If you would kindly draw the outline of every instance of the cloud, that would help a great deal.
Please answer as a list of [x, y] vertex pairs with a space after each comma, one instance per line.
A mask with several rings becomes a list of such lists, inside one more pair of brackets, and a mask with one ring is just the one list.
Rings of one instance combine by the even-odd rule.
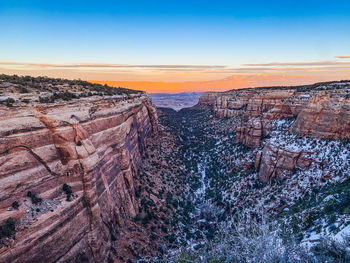
[[344, 56], [335, 56], [337, 57], [335, 58], [346, 59], [350, 58], [350, 56], [346, 56], [342, 55]]
[[87, 72], [102, 72], [107, 73], [120, 72], [118, 73], [127, 72], [151, 73], [153, 74], [157, 72], [165, 74], [166, 72], [170, 74], [177, 73], [194, 73], [207, 74], [211, 75], [216, 74], [233, 74], [241, 72], [243, 73], [276, 72], [278, 71], [283, 72], [309, 71], [338, 70], [345, 69], [350, 66], [350, 62], [330, 61], [297, 62], [281, 62], [259, 63], [252, 63], [244, 64], [240, 67], [229, 67], [225, 65], [193, 65], [177, 64], [173, 65], [165, 64], [167, 65], [157, 64], [153, 65], [141, 64], [123, 64], [101, 63], [64, 63], [60, 64], [46, 63], [32, 63], [18, 62], [0, 61], [0, 65], [2, 65], [10, 68], [32, 70], [74, 70], [74, 69]]
[[224, 65], [147, 65], [139, 64], [141, 65], [135, 64], [137, 65], [123, 64], [99, 63], [73, 63], [61, 64], [39, 63], [26, 63], [16, 62], [0, 61], [1, 66], [2, 65], [25, 66], [35, 67], [56, 68], [129, 68], [164, 69], [195, 69], [199, 70], [212, 69], [222, 69], [228, 67]]
[[329, 61], [317, 61], [315, 62], [278, 62], [264, 63], [244, 64], [244, 66], [255, 67], [268, 67], [275, 66], [279, 67], [306, 66], [335, 66], [339, 65], [343, 66], [346, 65], [350, 65], [350, 62]]
[[[311, 76], [313, 80], [349, 79], [350, 75], [350, 61], [343, 61], [335, 60], [333, 61], [286, 62], [252, 63], [235, 66], [217, 65], [194, 65], [176, 64], [172, 65], [166, 64], [157, 64], [153, 65], [141, 64], [123, 64], [101, 63], [44, 63], [22, 62], [0, 61], [0, 73], [23, 75], [42, 76], [76, 79], [76, 78], [104, 81], [109, 80], [138, 82], [136, 81], [145, 81], [152, 82], [159, 81], [179, 83], [196, 81], [200, 84], [194, 88], [207, 88], [222, 87], [231, 88], [247, 86], [248, 80], [244, 77], [249, 75], [258, 77], [259, 82], [255, 83], [250, 82], [249, 86], [268, 84], [273, 80], [272, 84], [285, 83], [289, 83], [293, 77], [300, 82], [301, 79], [310, 80], [304, 76]], [[235, 85], [218, 80], [225, 78], [232, 75], [240, 75], [239, 79], [234, 81]], [[286, 78], [280, 79], [275, 76], [289, 76]], [[147, 91], [148, 82], [144, 87]], [[261, 74], [268, 77], [263, 79]], [[161, 88], [167, 89], [164, 84]], [[174, 89], [179, 87], [174, 84]]]

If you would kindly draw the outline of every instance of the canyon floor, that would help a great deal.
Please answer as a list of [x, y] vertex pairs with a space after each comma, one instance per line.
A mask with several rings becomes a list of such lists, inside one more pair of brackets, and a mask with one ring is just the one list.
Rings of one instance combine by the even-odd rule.
[[[294, 120], [277, 121], [270, 136], [263, 141], [266, 146], [271, 140], [289, 148], [293, 146], [295, 151], [306, 150], [317, 152], [317, 156], [318, 164], [314, 163], [308, 169], [296, 168], [285, 178], [263, 182], [258, 179], [258, 171], [254, 166], [257, 153], [265, 147], [250, 148], [236, 142], [236, 130], [240, 123], [240, 116], [233, 118], [216, 118], [211, 106], [198, 105], [176, 112], [172, 109], [160, 108], [158, 112], [162, 140], [157, 139], [158, 150], [151, 162], [147, 154], [145, 159], [146, 169], [154, 173], [160, 167], [154, 164], [161, 163], [164, 170], [160, 174], [164, 184], [161, 189], [162, 197], [172, 216], [170, 221], [166, 222], [166, 228], [170, 224], [171, 233], [164, 236], [169, 249], [163, 250], [158, 262], [343, 262], [341, 256], [331, 256], [332, 252], [324, 248], [334, 246], [329, 240], [335, 236], [339, 238], [349, 231], [350, 217], [348, 212], [349, 206], [349, 161], [350, 153], [347, 141], [335, 141], [311, 139], [303, 137], [295, 138], [288, 132]], [[337, 178], [323, 178], [329, 169], [339, 172]], [[307, 248], [316, 247], [316, 243], [324, 251], [316, 255]], [[181, 168], [177, 174], [173, 172], [174, 167]], [[168, 138], [171, 138], [173, 145], [169, 147]], [[176, 191], [169, 191], [169, 185]]]

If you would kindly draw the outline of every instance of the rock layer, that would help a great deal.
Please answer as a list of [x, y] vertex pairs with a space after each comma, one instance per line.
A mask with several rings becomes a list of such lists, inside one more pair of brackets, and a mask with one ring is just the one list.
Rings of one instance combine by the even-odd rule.
[[235, 90], [219, 93], [210, 93], [204, 94], [200, 100], [200, 104], [212, 105], [215, 115], [220, 118], [232, 118], [239, 117], [241, 120], [241, 125], [237, 128], [236, 141], [249, 147], [256, 148], [260, 146], [261, 138], [267, 135], [272, 127], [271, 122], [278, 119], [283, 119], [296, 118], [296, 120], [291, 128], [291, 132], [301, 135], [321, 139], [342, 139], [350, 137], [350, 82], [346, 81], [342, 82], [337, 82], [321, 83], [305, 86], [262, 88]]
[[[10, 109], [0, 108], [0, 224], [10, 217], [17, 219], [17, 227], [16, 239], [6, 246], [0, 247], [0, 262], [106, 262], [113, 242], [110, 236], [136, 215], [139, 205], [135, 195], [133, 174], [135, 175], [143, 154], [145, 141], [156, 132], [158, 127], [156, 113], [147, 94], [133, 97], [117, 98], [110, 97], [104, 98], [96, 96], [69, 103]], [[26, 224], [23, 219], [32, 212], [33, 204], [26, 197], [28, 191], [34, 192], [43, 199], [59, 201], [59, 205], [48, 212], [35, 217], [31, 224]], [[61, 186], [65, 184], [71, 186], [74, 197], [72, 201], [67, 201]], [[19, 209], [8, 209], [15, 200], [20, 204]]]
[[311, 137], [333, 139], [341, 139], [350, 137], [350, 93], [346, 93], [342, 90], [331, 93], [325, 91], [314, 95], [309, 101], [308, 105], [303, 109], [301, 111], [292, 127], [292, 132]]
[[[254, 166], [258, 173], [258, 180], [267, 182], [274, 178], [279, 179], [291, 174], [297, 169], [305, 170], [309, 168], [313, 160], [309, 158], [309, 153], [303, 151], [303, 147], [290, 149], [277, 145], [278, 140], [271, 144], [269, 138], [277, 126], [286, 123], [286, 126], [280, 127], [278, 132], [283, 133], [288, 132], [317, 139], [345, 139], [350, 137], [350, 81], [319, 83], [312, 85], [292, 87], [279, 87], [236, 90], [220, 93], [212, 93], [205, 96], [199, 101], [203, 104], [211, 105], [217, 118], [236, 118], [236, 142], [251, 148], [257, 148], [264, 147], [256, 155]], [[281, 118], [290, 120], [287, 122], [280, 122]], [[215, 104], [211, 103], [216, 96]], [[251, 167], [253, 163], [246, 163]]]
[[263, 133], [263, 124], [260, 118], [253, 118], [255, 119], [251, 119], [242, 126], [241, 127], [237, 127], [236, 132], [236, 143], [241, 143], [246, 146], [248, 147], [255, 148], [259, 147], [262, 139]]
[[311, 166], [312, 160], [309, 158], [307, 158], [303, 151], [304, 150], [295, 151], [269, 143], [264, 146], [262, 153], [258, 153], [256, 158], [255, 167], [258, 171], [258, 179], [263, 182], [267, 182], [274, 178], [276, 179], [280, 179], [287, 175], [291, 174], [296, 169], [302, 169], [304, 170]]

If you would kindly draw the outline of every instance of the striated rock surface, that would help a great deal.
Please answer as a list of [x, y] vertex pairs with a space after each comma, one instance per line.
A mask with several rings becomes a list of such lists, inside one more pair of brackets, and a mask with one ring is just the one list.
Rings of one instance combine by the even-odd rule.
[[292, 95], [294, 91], [292, 90], [273, 90], [265, 89], [259, 90], [249, 89], [247, 90], [235, 90], [228, 92], [221, 93], [216, 93], [216, 101], [214, 109], [216, 116], [221, 118], [228, 117], [228, 118], [233, 117], [244, 114], [246, 119], [252, 117], [256, 117], [269, 110], [273, 108], [276, 104], [280, 103], [284, 100]]
[[255, 167], [258, 171], [258, 179], [263, 182], [267, 182], [274, 178], [280, 179], [287, 175], [290, 175], [296, 168], [304, 170], [310, 167], [312, 160], [304, 155], [304, 150], [296, 151], [269, 143], [264, 146], [262, 153], [258, 153], [255, 163]]
[[[114, 96], [106, 97], [94, 96], [77, 101], [51, 104], [37, 104], [12, 108], [0, 106], [0, 224], [12, 216], [16, 221], [16, 238], [0, 248], [0, 262], [26, 263], [31, 262], [106, 262], [115, 241], [114, 235], [137, 215], [139, 204], [135, 194], [135, 175], [141, 160], [146, 140], [157, 132], [158, 126], [156, 112], [149, 97], [143, 93], [133, 96]], [[35, 204], [26, 196], [29, 191], [42, 198], [41, 204]], [[65, 183], [72, 188], [72, 197], [69, 201], [62, 188]], [[9, 209], [14, 202], [19, 202], [19, 209]]]
[[260, 118], [253, 118], [255, 119], [251, 119], [242, 126], [241, 127], [237, 127], [236, 132], [236, 143], [241, 143], [246, 146], [248, 147], [255, 148], [259, 147], [262, 139], [263, 133], [263, 124]]
[[[216, 102], [212, 107], [217, 118], [232, 118], [236, 120], [234, 129], [236, 134], [235, 142], [254, 149], [256, 155], [254, 163], [246, 161], [250, 168], [254, 164], [260, 181], [267, 182], [274, 178], [281, 179], [292, 174], [296, 169], [307, 170], [314, 161], [307, 150], [305, 150], [306, 145], [293, 145], [293, 140], [302, 142], [301, 137], [309, 137], [314, 140], [331, 139], [345, 139], [350, 137], [350, 81], [340, 81], [339, 82], [317, 83], [313, 85], [290, 87], [278, 87], [234, 90], [226, 92], [211, 94], [211, 102], [216, 95]], [[204, 102], [209, 99], [203, 98]]]
[[203, 94], [199, 99], [199, 100], [198, 104], [203, 105], [207, 105], [214, 106], [216, 102], [217, 94], [219, 93], [213, 92], [207, 92]]
[[306, 107], [302, 109], [292, 127], [291, 131], [298, 134], [317, 138], [340, 139], [350, 137], [350, 94], [348, 90], [337, 90], [331, 93], [326, 91], [319, 92], [312, 97]]
[[241, 121], [241, 125], [237, 127], [236, 134], [236, 142], [252, 148], [256, 148], [260, 146], [261, 138], [268, 135], [272, 127], [272, 122], [279, 119], [285, 119], [296, 118], [296, 120], [291, 128], [292, 132], [300, 135], [323, 139], [342, 139], [350, 137], [350, 82], [346, 81], [342, 82], [337, 82], [319, 83], [312, 85], [289, 87], [277, 87], [235, 90], [219, 93], [208, 93], [202, 96], [200, 100], [202, 104], [212, 105], [215, 115], [219, 118], [233, 118], [238, 117]]

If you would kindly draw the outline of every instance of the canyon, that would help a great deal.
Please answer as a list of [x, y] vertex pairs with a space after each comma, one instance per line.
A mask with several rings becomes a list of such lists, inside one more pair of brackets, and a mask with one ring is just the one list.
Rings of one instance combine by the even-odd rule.
[[[128, 221], [135, 217], [138, 212], [139, 203], [135, 196], [136, 183], [133, 178], [140, 164], [147, 139], [157, 134], [158, 126], [156, 113], [149, 96], [143, 93], [130, 95], [117, 95], [105, 97], [93, 96], [75, 101], [53, 103], [49, 105], [35, 102], [31, 105], [22, 105], [14, 107], [1, 107], [0, 128], [1, 139], [0, 192], [0, 218], [1, 226], [9, 216], [17, 221], [16, 238], [0, 248], [0, 262], [78, 262], [86, 260], [90, 262], [105, 262], [109, 256], [111, 247], [116, 240], [111, 237], [116, 229], [126, 227]], [[62, 189], [65, 184], [72, 193], [72, 198], [68, 198]], [[29, 193], [40, 196], [40, 202], [34, 202]], [[12, 204], [19, 204], [17, 209], [8, 209]]]
[[[0, 87], [1, 97], [0, 114], [0, 225], [4, 231], [10, 217], [15, 223], [15, 229], [7, 235], [0, 236], [0, 262], [158, 262], [183, 262], [173, 258], [169, 251], [204, 254], [205, 244], [220, 233], [219, 225], [234, 222], [232, 217], [249, 215], [261, 221], [262, 216], [277, 225], [284, 223], [291, 227], [300, 242], [308, 242], [314, 233], [326, 235], [335, 234], [350, 225], [349, 203], [342, 198], [347, 189], [350, 170], [350, 81], [331, 82], [291, 87], [268, 87], [205, 93], [201, 96], [197, 105], [177, 111], [165, 108], [156, 108], [146, 93], [88, 83], [61, 80], [3, 77]], [[335, 195], [332, 205], [342, 204], [342, 208], [328, 213], [322, 212], [329, 204], [325, 197]], [[335, 221], [338, 226], [331, 231]]]
[[[288, 129], [291, 133], [306, 137], [320, 139], [345, 139], [350, 137], [350, 96], [348, 86], [349, 82], [334, 82], [332, 83], [321, 83], [307, 86], [264, 89], [249, 89], [242, 91], [231, 91], [223, 93], [207, 93], [199, 102], [200, 104], [213, 106], [215, 115], [219, 118], [230, 118], [239, 117], [241, 122], [236, 129], [236, 142], [251, 148], [259, 148], [264, 138], [269, 137], [274, 125], [276, 126], [276, 120], [281, 120], [296, 119]], [[287, 149], [270, 143], [266, 143], [262, 151], [259, 152], [255, 162], [255, 169], [259, 171], [258, 178], [262, 181], [267, 182], [273, 177], [284, 172], [290, 172], [297, 168], [305, 169], [309, 167], [311, 161], [307, 156], [311, 154], [300, 150]]]

